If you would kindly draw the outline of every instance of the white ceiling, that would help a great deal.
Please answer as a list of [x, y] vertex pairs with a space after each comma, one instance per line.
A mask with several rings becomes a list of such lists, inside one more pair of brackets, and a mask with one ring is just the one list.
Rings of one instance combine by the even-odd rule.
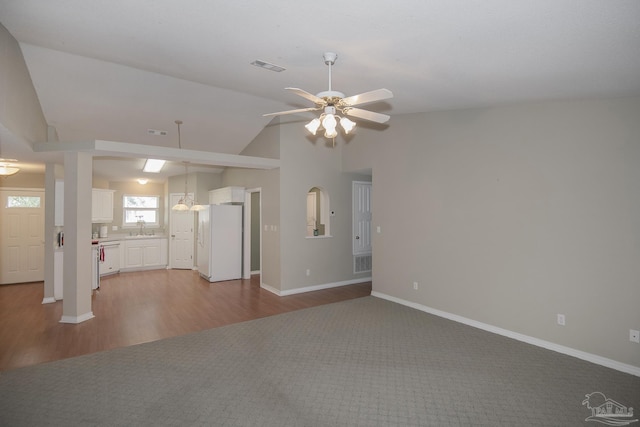
[[[336, 51], [339, 57], [333, 69], [333, 89], [350, 95], [384, 87], [394, 92], [394, 99], [364, 107], [393, 116], [400, 114], [546, 100], [640, 95], [640, 1], [634, 0], [463, 0], [339, 1], [277, 0], [273, 1], [149, 0], [0, 0], [0, 21], [20, 43], [48, 124], [55, 127], [61, 141], [104, 140], [177, 148], [176, 118], [185, 121], [181, 128], [183, 148], [237, 154], [271, 121], [261, 114], [313, 105], [283, 89], [291, 85], [315, 93], [328, 89], [327, 69], [322, 60], [323, 51]], [[123, 176], [138, 172], [129, 160], [118, 166], [110, 162], [101, 173]], [[249, 65], [257, 59], [282, 66], [287, 70], [279, 74]], [[168, 136], [150, 136], [147, 129], [167, 130]], [[297, 117], [301, 120], [311, 117], [307, 112]], [[34, 156], [20, 152], [23, 158]]]

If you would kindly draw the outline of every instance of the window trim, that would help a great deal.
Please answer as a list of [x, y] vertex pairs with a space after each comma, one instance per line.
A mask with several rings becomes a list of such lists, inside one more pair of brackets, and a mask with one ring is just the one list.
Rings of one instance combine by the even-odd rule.
[[[140, 226], [136, 221], [136, 223], [126, 222], [127, 211], [156, 211], [156, 221], [153, 223], [145, 222], [145, 227], [159, 227], [160, 223], [161, 195], [137, 194], [123, 194], [122, 199], [122, 228], [136, 228]], [[128, 197], [140, 197], [157, 198], [157, 208], [126, 207], [125, 199]]]

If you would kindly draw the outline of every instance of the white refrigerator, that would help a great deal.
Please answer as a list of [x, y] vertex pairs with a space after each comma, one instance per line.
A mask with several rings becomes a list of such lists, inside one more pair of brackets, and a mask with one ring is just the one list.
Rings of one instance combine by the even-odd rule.
[[242, 240], [243, 226], [241, 205], [208, 205], [205, 209], [198, 212], [198, 228], [197, 265], [200, 276], [211, 282], [239, 279], [242, 279]]

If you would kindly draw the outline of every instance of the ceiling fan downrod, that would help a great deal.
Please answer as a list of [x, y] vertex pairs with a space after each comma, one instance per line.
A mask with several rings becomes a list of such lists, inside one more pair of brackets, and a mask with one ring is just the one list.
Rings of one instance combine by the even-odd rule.
[[326, 52], [323, 54], [323, 58], [326, 65], [328, 65], [329, 69], [329, 78], [328, 91], [331, 92], [332, 90], [332, 65], [334, 65], [337, 58], [337, 54], [333, 52]]

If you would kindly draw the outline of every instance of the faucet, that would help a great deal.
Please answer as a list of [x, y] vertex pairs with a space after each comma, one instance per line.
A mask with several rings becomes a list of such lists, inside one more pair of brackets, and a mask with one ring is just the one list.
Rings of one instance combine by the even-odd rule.
[[139, 233], [139, 235], [144, 235], [144, 231], [145, 222], [142, 218], [142, 216], [139, 216], [138, 219], [137, 224], [138, 224], [140, 228]]

